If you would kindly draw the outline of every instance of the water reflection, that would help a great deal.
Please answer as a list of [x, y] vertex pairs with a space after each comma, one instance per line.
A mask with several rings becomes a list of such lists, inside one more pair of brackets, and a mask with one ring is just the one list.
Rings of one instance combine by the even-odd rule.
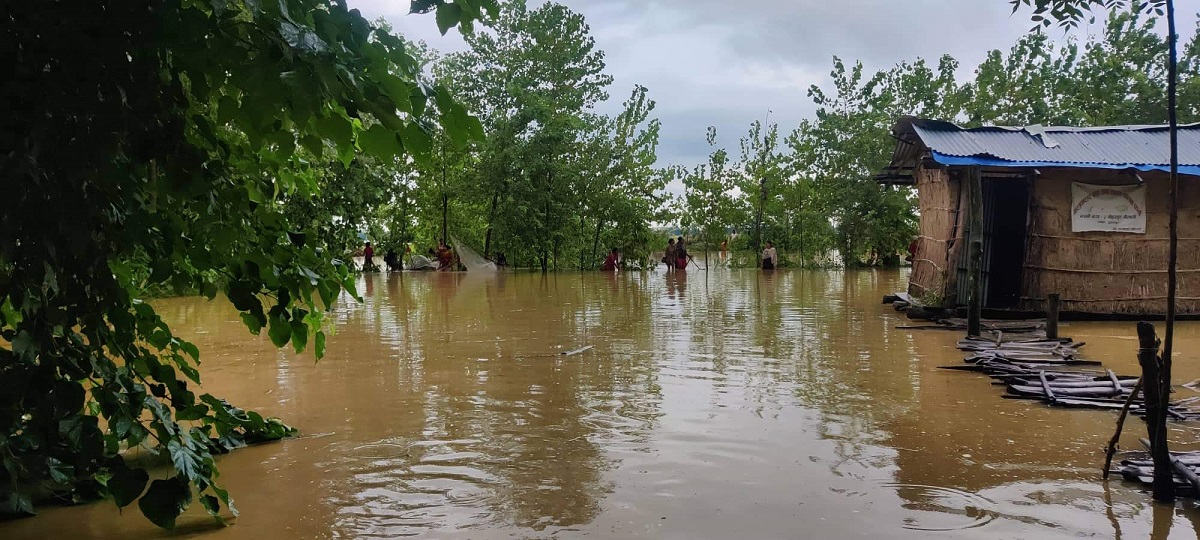
[[[893, 329], [902, 320], [878, 301], [883, 294], [903, 288], [905, 276], [897, 272], [736, 271], [713, 266], [707, 272], [478, 275], [455, 273], [368, 275], [357, 283], [361, 304], [346, 297], [331, 314], [337, 328], [322, 362], [276, 350], [265, 338], [249, 336], [228, 305], [181, 298], [157, 303], [165, 318], [204, 350], [205, 389], [299, 425], [304, 437], [236, 452], [222, 459], [223, 476], [244, 514], [232, 528], [202, 533], [210, 536], [506, 538], [510, 537], [791, 538], [795, 537], [978, 538], [1195, 538], [1200, 516], [1190, 506], [1156, 507], [1133, 485], [1098, 482], [1102, 446], [1111, 432], [1113, 416], [1104, 412], [1051, 409], [1036, 403], [1004, 400], [985, 377], [936, 369], [961, 360], [954, 333], [914, 333]], [[108, 504], [49, 510], [40, 518], [0, 525], [2, 537], [146, 537], [159, 535], [132, 511], [118, 516]], [[1121, 372], [1134, 372], [1132, 325], [1121, 323], [1065, 324], [1064, 331], [1089, 342], [1086, 352]], [[1200, 325], [1183, 325], [1177, 371], [1183, 380], [1200, 374]], [[1186, 426], [1175, 426], [1171, 438], [1194, 443], [1199, 435]], [[1131, 428], [1122, 446], [1135, 447], [1140, 424]], [[206, 522], [198, 510], [181, 521], [190, 525]], [[562, 354], [590, 345], [582, 354]]]

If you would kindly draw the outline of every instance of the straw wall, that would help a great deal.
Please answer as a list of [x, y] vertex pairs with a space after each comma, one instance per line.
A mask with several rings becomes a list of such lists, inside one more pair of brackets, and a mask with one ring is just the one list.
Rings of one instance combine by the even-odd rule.
[[909, 284], [909, 294], [933, 306], [941, 306], [946, 298], [947, 276], [954, 274], [950, 257], [951, 241], [954, 235], [959, 205], [959, 182], [951, 179], [945, 170], [917, 168], [914, 174], [917, 188], [920, 219], [918, 243]]
[[[1071, 232], [1071, 182], [1127, 185], [1137, 181], [1135, 176], [1115, 171], [1095, 169], [1043, 169], [1033, 182], [1029, 232], [1021, 309], [1043, 310], [1045, 295], [1057, 292], [1062, 296], [1064, 311], [1104, 314], [1142, 315], [1164, 313], [1167, 278], [1169, 183], [1167, 173], [1140, 173], [1146, 184], [1147, 225], [1145, 234], [1098, 232]], [[1182, 314], [1200, 314], [1200, 179], [1183, 175], [1180, 179], [1178, 312]]]

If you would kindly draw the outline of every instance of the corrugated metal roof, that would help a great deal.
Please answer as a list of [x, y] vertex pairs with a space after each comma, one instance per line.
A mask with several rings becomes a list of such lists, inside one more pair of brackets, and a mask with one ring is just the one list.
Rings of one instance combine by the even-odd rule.
[[[929, 149], [942, 155], [965, 157], [988, 157], [1006, 161], [1115, 166], [1136, 165], [1168, 166], [1169, 162], [1168, 132], [1166, 126], [1117, 126], [1097, 128], [1031, 127], [988, 127], [965, 129], [950, 123], [913, 119], [911, 124], [914, 132]], [[1200, 124], [1179, 127], [1179, 164], [1184, 165], [1200, 165]]]

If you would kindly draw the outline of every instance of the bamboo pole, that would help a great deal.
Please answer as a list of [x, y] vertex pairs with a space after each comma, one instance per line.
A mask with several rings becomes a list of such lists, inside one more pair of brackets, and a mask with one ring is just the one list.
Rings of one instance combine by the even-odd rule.
[[983, 209], [981, 172], [979, 167], [971, 166], [965, 169], [967, 177], [969, 204], [968, 214], [969, 218], [968, 236], [969, 240], [968, 281], [969, 288], [968, 305], [968, 336], [979, 336], [981, 332], [981, 313], [983, 301], [982, 296], [982, 264], [983, 256], [982, 249]]
[[1139, 378], [1135, 384], [1133, 389], [1126, 400], [1123, 406], [1117, 421], [1115, 433], [1108, 443], [1105, 462], [1102, 472], [1102, 476], [1105, 480], [1109, 476], [1111, 465], [1122, 430], [1130, 408], [1137, 395], [1142, 388], [1143, 379]]
[[[1162, 502], [1174, 502], [1175, 495], [1172, 471], [1174, 467], [1167, 445], [1166, 423], [1171, 377], [1177, 282], [1179, 182], [1178, 175], [1177, 66], [1177, 39], [1174, 0], [1166, 0], [1168, 27], [1168, 119], [1170, 166], [1170, 194], [1169, 239], [1166, 327], [1157, 383], [1158, 402], [1159, 408], [1150, 418], [1154, 427], [1151, 440], [1155, 467], [1153, 490], [1155, 499]], [[1139, 338], [1141, 338], [1143, 324], [1139, 323]], [[1196, 487], [1200, 491], [1200, 481]]]

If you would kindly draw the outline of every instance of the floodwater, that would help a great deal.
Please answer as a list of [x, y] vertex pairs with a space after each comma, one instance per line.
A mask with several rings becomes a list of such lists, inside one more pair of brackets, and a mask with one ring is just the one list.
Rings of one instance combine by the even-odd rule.
[[[299, 438], [236, 451], [220, 459], [222, 477], [242, 514], [227, 528], [212, 528], [198, 504], [180, 520], [183, 535], [207, 538], [717, 538], [1197, 538], [1200, 512], [1151, 504], [1139, 485], [1099, 479], [1103, 447], [1113, 428], [1115, 412], [1051, 409], [1035, 402], [1007, 400], [984, 376], [935, 368], [961, 362], [956, 332], [896, 330], [902, 319], [879, 299], [905, 285], [903, 271], [783, 271], [717, 270], [689, 273], [516, 275], [418, 274], [368, 276], [358, 282], [365, 303], [342, 302], [334, 311], [337, 331], [322, 362], [274, 349], [265, 337], [250, 336], [228, 304], [188, 298], [160, 301], [157, 307], [178, 332], [202, 347], [204, 388], [239, 405], [281, 417], [303, 431]], [[0, 525], [0, 538], [144, 538], [164, 536], [131, 507], [121, 514], [109, 502], [44, 510], [38, 517]], [[1062, 333], [1090, 342], [1083, 351], [1121, 373], [1136, 373], [1133, 323], [1065, 323]], [[1176, 371], [1180, 382], [1200, 377], [1200, 325], [1181, 324]], [[1172, 439], [1196, 448], [1197, 430], [1175, 426]], [[1129, 421], [1123, 447], [1136, 447], [1145, 425]], [[568, 357], [559, 353], [587, 346], [592, 349]]]

